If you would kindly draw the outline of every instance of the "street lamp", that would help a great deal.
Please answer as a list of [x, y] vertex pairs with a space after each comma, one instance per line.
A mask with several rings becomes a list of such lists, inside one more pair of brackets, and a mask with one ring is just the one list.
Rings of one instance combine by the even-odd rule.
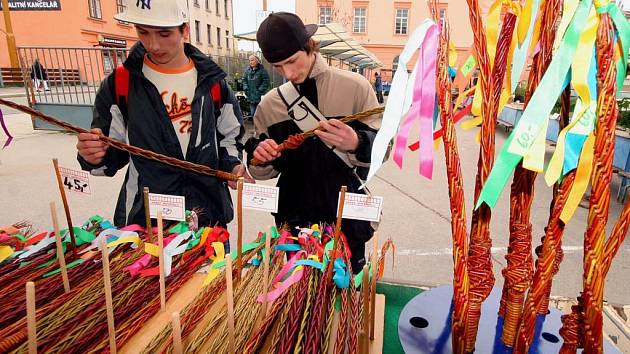
[[6, 31], [1, 31], [5, 34], [7, 43], [9, 56], [10, 60], [10, 64], [12, 68], [19, 68], [17, 52], [14, 34], [13, 33], [10, 15], [9, 9], [8, 0], [2, 0], [2, 5], [5, 24]]

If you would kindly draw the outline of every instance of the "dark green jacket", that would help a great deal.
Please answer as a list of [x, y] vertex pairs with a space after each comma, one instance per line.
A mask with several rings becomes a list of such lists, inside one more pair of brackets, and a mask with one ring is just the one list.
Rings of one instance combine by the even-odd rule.
[[244, 89], [247, 96], [248, 101], [252, 103], [259, 103], [263, 94], [264, 95], [270, 88], [270, 83], [269, 76], [265, 68], [259, 63], [253, 70], [250, 65], [247, 69], [245, 73], [243, 82], [244, 84]]

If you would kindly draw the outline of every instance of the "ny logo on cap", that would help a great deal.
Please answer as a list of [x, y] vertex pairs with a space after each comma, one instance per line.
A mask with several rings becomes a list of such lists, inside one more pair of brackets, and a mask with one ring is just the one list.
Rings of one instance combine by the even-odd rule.
[[141, 9], [148, 9], [150, 10], [151, 8], [150, 4], [151, 0], [137, 0], [136, 5], [136, 7], [138, 7], [142, 6]]

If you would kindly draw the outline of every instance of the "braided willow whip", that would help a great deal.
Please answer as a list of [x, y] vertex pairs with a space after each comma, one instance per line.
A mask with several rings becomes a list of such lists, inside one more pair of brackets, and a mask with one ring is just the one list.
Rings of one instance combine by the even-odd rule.
[[566, 203], [570, 190], [575, 178], [575, 171], [572, 171], [563, 179], [549, 223], [547, 226], [540, 256], [537, 261], [537, 266], [533, 278], [532, 286], [528, 293], [524, 308], [513, 351], [515, 353], [528, 353], [531, 344], [535, 333], [535, 328], [538, 311], [541, 302], [545, 301], [545, 297], [553, 276], [560, 242], [563, 235], [565, 225], [560, 219], [560, 215]]
[[[216, 177], [228, 181], [237, 181], [239, 176], [224, 171], [216, 170], [204, 165], [196, 164], [186, 161], [181, 160], [120, 142], [105, 136], [101, 135], [99, 140], [113, 147], [131, 154], [183, 169], [205, 175]], [[59, 120], [51, 116], [46, 115], [32, 108], [9, 101], [0, 98], [0, 104], [10, 107], [59, 127], [67, 131], [77, 133], [91, 133], [90, 131]]]
[[613, 230], [610, 238], [608, 239], [604, 248], [602, 264], [604, 268], [603, 272], [604, 276], [607, 274], [612, 262], [612, 260], [620, 248], [628, 232], [630, 224], [630, 201], [627, 201], [621, 214]]
[[[505, 321], [502, 341], [509, 346], [514, 345], [515, 339], [522, 313], [525, 292], [531, 283], [533, 273], [532, 248], [532, 227], [530, 221], [530, 214], [534, 191], [534, 183], [537, 173], [524, 169], [521, 161], [515, 170], [510, 196], [510, 242], [506, 258], [508, 262], [507, 266], [503, 273], [506, 279], [504, 291], [505, 299], [505, 309], [504, 313]], [[525, 104], [526, 108], [532, 95], [550, 63], [555, 35], [555, 29], [553, 25], [557, 19], [561, 5], [561, 0], [550, 0], [545, 2], [542, 14], [540, 27], [545, 29], [541, 35], [539, 52], [535, 57], [530, 73]]]
[[[453, 121], [453, 106], [451, 93], [451, 81], [448, 75], [448, 55], [449, 29], [445, 20], [440, 36], [438, 52], [438, 75], [437, 86], [438, 104], [440, 108], [440, 119], [444, 134], [443, 140], [448, 181], [450, 206], [451, 210], [451, 228], [453, 240], [453, 257], [454, 265], [453, 286], [454, 290], [453, 295], [452, 334], [452, 347], [454, 353], [463, 353], [465, 349], [465, 330], [469, 303], [468, 298], [469, 285], [468, 272], [468, 248], [463, 179], [455, 129], [455, 125]], [[431, 7], [435, 10], [438, 6], [434, 0]]]
[[[470, 352], [474, 350], [478, 325], [481, 313], [481, 304], [491, 292], [494, 284], [490, 250], [492, 242], [490, 237], [489, 226], [492, 211], [488, 205], [483, 204], [478, 208], [473, 210], [472, 217], [470, 243], [468, 259], [468, 271], [470, 284], [469, 289], [469, 306], [467, 315], [465, 352]], [[478, 162], [478, 168], [475, 186], [474, 200], [477, 200], [493, 165], [495, 149], [494, 136], [496, 122], [490, 119], [491, 105], [492, 100], [484, 98], [482, 108], [481, 143]], [[469, 11], [469, 17], [474, 37], [474, 48], [480, 70], [481, 90], [488, 98], [492, 97], [491, 71], [484, 28], [480, 12], [478, 0], [467, 0]]]
[[584, 241], [584, 305], [585, 309], [584, 324], [584, 348], [586, 353], [603, 353], [603, 317], [602, 313], [604, 280], [605, 274], [602, 265], [604, 254], [605, 228], [607, 223], [610, 200], [609, 188], [612, 175], [612, 163], [614, 152], [615, 132], [618, 110], [616, 99], [616, 69], [614, 59], [614, 41], [612, 37], [614, 30], [612, 21], [608, 13], [601, 13], [596, 42], [597, 46], [598, 78], [598, 118], [595, 130], [595, 142], [592, 181], [592, 187], [588, 223]]
[[578, 348], [583, 348], [584, 344], [583, 340], [584, 336], [584, 327], [581, 325], [584, 321], [584, 316], [583, 297], [578, 295], [577, 300], [577, 304], [571, 307], [571, 313], [561, 316], [561, 320], [563, 325], [559, 332], [563, 339], [563, 343], [559, 352], [559, 354], [575, 354]]
[[303, 277], [298, 284], [299, 288], [291, 302], [288, 319], [287, 320], [286, 329], [281, 339], [278, 353], [288, 354], [292, 351], [295, 345], [303, 314], [307, 305], [308, 305], [306, 300], [309, 296], [308, 292], [311, 281], [313, 270], [309, 267], [305, 267]]
[[[289, 136], [284, 142], [278, 145], [277, 152], [281, 152], [288, 149], [296, 149], [307, 139], [311, 137], [315, 136], [315, 131], [322, 130], [321, 128], [316, 128], [300, 134], [298, 134]], [[376, 114], [382, 113], [385, 108], [383, 107], [378, 107], [366, 111], [350, 115], [339, 119], [342, 123], [347, 123], [358, 120], [364, 119]], [[250, 163], [253, 166], [258, 166], [263, 164], [263, 162], [253, 158]]]

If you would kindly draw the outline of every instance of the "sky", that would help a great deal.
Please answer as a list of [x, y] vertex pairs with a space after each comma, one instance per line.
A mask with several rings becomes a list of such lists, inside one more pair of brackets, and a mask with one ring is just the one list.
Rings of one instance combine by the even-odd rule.
[[[256, 14], [262, 12], [263, 2], [262, 0], [233, 0], [234, 32], [236, 35], [249, 32], [256, 30]], [[295, 2], [300, 0], [267, 0], [267, 10], [276, 12], [281, 11], [295, 12]], [[257, 50], [257, 46], [254, 42], [242, 41], [239, 41], [239, 48], [245, 50]]]

